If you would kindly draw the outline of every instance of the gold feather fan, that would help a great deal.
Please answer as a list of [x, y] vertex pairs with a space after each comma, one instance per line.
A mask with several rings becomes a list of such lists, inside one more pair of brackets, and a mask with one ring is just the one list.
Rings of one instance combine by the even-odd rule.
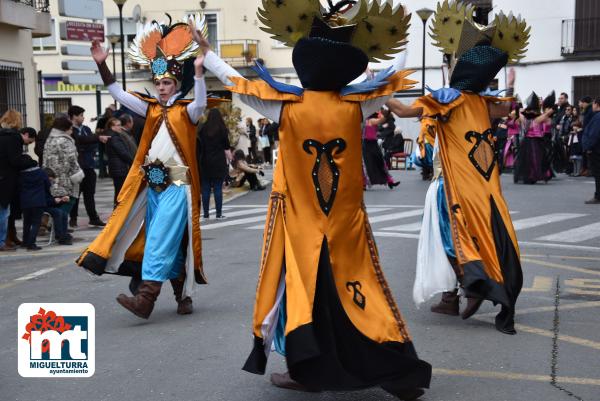
[[442, 3], [438, 3], [434, 18], [430, 35], [434, 41], [434, 45], [442, 50], [446, 54], [454, 54], [458, 50], [462, 32], [465, 21], [473, 23], [474, 6], [457, 1], [448, 2], [447, 0]]
[[357, 15], [353, 18], [352, 22], [356, 24], [356, 29], [352, 38], [351, 44], [365, 52], [371, 61], [392, 59], [391, 54], [399, 52], [401, 47], [407, 43], [408, 29], [410, 25], [411, 14], [405, 14], [405, 10], [402, 6], [398, 6], [395, 10], [390, 2], [386, 1], [380, 4], [376, 0], [368, 6], [367, 1], [361, 1], [354, 7], [360, 7]]
[[526, 49], [530, 35], [531, 27], [528, 27], [526, 23], [520, 16], [514, 17], [511, 13], [507, 16], [501, 12], [495, 16], [494, 24], [496, 29], [491, 45], [508, 53], [509, 63], [516, 63], [525, 56]]
[[288, 46], [292, 47], [301, 38], [309, 35], [314, 17], [321, 15], [321, 6], [319, 0], [262, 0], [262, 9], [259, 8], [257, 14], [258, 19], [265, 25], [260, 29], [272, 35], [272, 38], [281, 42]]

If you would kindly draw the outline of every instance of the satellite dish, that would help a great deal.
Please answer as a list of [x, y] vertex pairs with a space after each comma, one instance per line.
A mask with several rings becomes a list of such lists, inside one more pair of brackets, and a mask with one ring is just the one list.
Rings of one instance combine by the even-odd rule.
[[139, 4], [135, 6], [132, 13], [132, 17], [135, 23], [140, 22], [142, 18], [141, 11], [141, 7]]

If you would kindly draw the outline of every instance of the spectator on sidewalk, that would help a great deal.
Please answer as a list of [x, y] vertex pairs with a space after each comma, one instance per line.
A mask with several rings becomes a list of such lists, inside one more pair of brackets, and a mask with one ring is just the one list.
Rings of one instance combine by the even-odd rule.
[[582, 139], [583, 149], [586, 153], [588, 157], [589, 169], [591, 174], [595, 180], [595, 193], [593, 198], [585, 202], [587, 204], [600, 204], [600, 96], [594, 100], [592, 108], [593, 116], [585, 126]]
[[252, 117], [246, 117], [246, 132], [248, 137], [250, 141], [250, 146], [248, 149], [248, 155], [251, 162], [256, 163], [257, 161], [257, 133], [256, 128], [253, 123]]
[[272, 163], [272, 146], [274, 143], [274, 139], [271, 130], [269, 121], [266, 117], [259, 120], [259, 137], [258, 141], [263, 153], [264, 162], [269, 165], [273, 164]]
[[209, 205], [211, 192], [214, 193], [216, 216], [217, 219], [225, 218], [222, 213], [223, 194], [222, 189], [224, 181], [228, 174], [228, 161], [231, 157], [229, 138], [229, 133], [219, 109], [213, 108], [209, 110], [208, 117], [198, 134], [198, 161], [200, 168], [202, 195], [203, 216], [205, 219], [209, 218]]
[[14, 109], [10, 109], [4, 113], [0, 119], [0, 251], [6, 251], [15, 250], [15, 247], [6, 243], [8, 231], [8, 223], [11, 203], [18, 194], [18, 179], [20, 171], [36, 166], [36, 162], [27, 155], [23, 153], [23, 147], [29, 140], [28, 134], [22, 134], [18, 131], [22, 126], [22, 115]]
[[[83, 171], [85, 176], [80, 186], [80, 193], [83, 193], [84, 205], [89, 218], [89, 225], [93, 226], [102, 227], [106, 225], [100, 218], [96, 210], [95, 201], [96, 180], [97, 176], [95, 170], [95, 158], [98, 148], [100, 142], [104, 143], [108, 140], [107, 136], [94, 134], [89, 127], [83, 124], [85, 119], [84, 114], [85, 110], [79, 106], [74, 105], [69, 108], [68, 113], [72, 123], [73, 136], [77, 148], [79, 165]], [[78, 200], [79, 194], [76, 194], [76, 200], [70, 212], [70, 227], [77, 227], [79, 201]]]
[[233, 168], [231, 175], [234, 180], [232, 184], [233, 187], [242, 187], [247, 180], [250, 185], [250, 189], [256, 191], [264, 190], [265, 188], [260, 182], [256, 174], [263, 176], [265, 175], [257, 166], [247, 163], [245, 153], [239, 149], [235, 151], [232, 164]]
[[[99, 171], [98, 176], [100, 178], [104, 178], [108, 177], [107, 166], [106, 145], [101, 142], [98, 145], [98, 167]], [[104, 130], [105, 130], [107, 121], [112, 117], [116, 110], [115, 104], [110, 104], [105, 110], [104, 114], [99, 117], [96, 126], [96, 135], [104, 135]]]
[[123, 121], [126, 121], [126, 126], [130, 128], [133, 126], [133, 120], [130, 114], [123, 114], [119, 119], [115, 118], [110, 118], [106, 124], [105, 135], [110, 138], [106, 144], [106, 151], [108, 158], [108, 168], [109, 174], [113, 181], [114, 191], [114, 206], [116, 206], [119, 193], [124, 183], [134, 159], [137, 151], [137, 146], [134, 139], [125, 127], [123, 127]]
[[79, 186], [85, 176], [85, 174], [78, 164], [78, 154], [74, 138], [71, 136], [73, 123], [68, 118], [60, 117], [53, 122], [52, 129], [44, 147], [44, 167], [51, 169], [56, 175], [56, 180], [51, 189], [51, 193], [54, 198], [60, 198], [69, 197], [69, 201], [63, 203], [60, 207], [65, 213], [69, 214], [74, 205], [76, 200], [79, 195]]

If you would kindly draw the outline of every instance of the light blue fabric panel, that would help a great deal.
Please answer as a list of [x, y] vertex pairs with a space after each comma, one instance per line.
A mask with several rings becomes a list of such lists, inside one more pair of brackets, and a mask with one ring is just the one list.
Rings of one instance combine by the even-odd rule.
[[449, 213], [446, 199], [445, 194], [444, 185], [444, 181], [442, 177], [440, 177], [439, 180], [437, 203], [439, 217], [440, 229], [442, 237], [442, 241], [447, 255], [454, 258], [456, 257], [451, 234]]
[[279, 314], [275, 334], [274, 343], [276, 352], [283, 356], [286, 356], [285, 349], [285, 328], [287, 319], [286, 308], [286, 293], [284, 293], [280, 305], [279, 310]]
[[157, 192], [151, 189], [147, 190], [146, 229], [146, 238], [142, 268], [142, 279], [161, 282], [178, 277], [184, 264], [184, 257], [181, 245], [188, 221], [188, 214], [186, 186], [171, 185], [162, 192]]

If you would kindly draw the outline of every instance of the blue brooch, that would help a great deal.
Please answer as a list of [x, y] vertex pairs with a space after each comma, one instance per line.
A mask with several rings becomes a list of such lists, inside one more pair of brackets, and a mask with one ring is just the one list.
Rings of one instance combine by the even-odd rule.
[[145, 178], [151, 188], [157, 192], [161, 192], [168, 187], [170, 183], [169, 172], [168, 167], [164, 166], [164, 164], [158, 160], [154, 161], [154, 162], [147, 164], [142, 167], [145, 173]]
[[167, 60], [163, 57], [159, 57], [152, 62], [152, 70], [153, 74], [158, 75], [162, 75], [166, 73], [168, 69], [168, 65]]

